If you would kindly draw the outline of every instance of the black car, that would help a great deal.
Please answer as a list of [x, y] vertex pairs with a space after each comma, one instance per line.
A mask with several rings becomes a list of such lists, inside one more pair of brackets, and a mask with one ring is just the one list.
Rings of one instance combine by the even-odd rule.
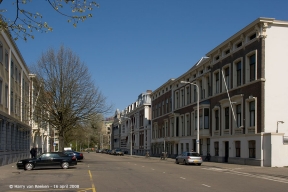
[[40, 155], [36, 158], [34, 158], [19, 160], [16, 165], [18, 169], [31, 170], [35, 168], [39, 168], [58, 167], [62, 167], [63, 169], [67, 169], [71, 166], [77, 165], [77, 160], [75, 156], [70, 156], [62, 152], [48, 152]]
[[64, 151], [64, 153], [69, 155], [70, 156], [74, 156], [72, 155], [76, 156], [77, 160], [83, 160], [84, 156], [83, 157], [83, 153], [69, 150], [65, 150], [67, 151]]

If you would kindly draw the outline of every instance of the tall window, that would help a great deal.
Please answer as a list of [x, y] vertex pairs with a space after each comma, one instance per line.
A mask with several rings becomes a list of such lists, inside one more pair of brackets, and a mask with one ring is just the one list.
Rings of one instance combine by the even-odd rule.
[[227, 87], [228, 90], [230, 88], [230, 84], [229, 71], [229, 67], [225, 68], [225, 80]]
[[186, 87], [186, 94], [187, 104], [190, 104], [190, 86]]
[[209, 96], [211, 96], [211, 90], [210, 79], [208, 75], [206, 81], [207, 79], [207, 83], [208, 95]]
[[216, 90], [215, 88], [216, 93], [219, 93], [220, 87], [219, 74], [219, 73], [218, 71], [215, 75], [215, 78], [216, 82], [215, 80], [216, 84]]
[[178, 102], [179, 100], [179, 95], [178, 97], [179, 93], [177, 91], [175, 94], [175, 107], [176, 109], [179, 108]]
[[251, 101], [249, 104], [249, 109], [250, 123], [250, 127], [256, 126], [255, 125], [255, 101]]
[[200, 116], [199, 121], [199, 130], [201, 128], [202, 130], [203, 126], [203, 109], [200, 109], [199, 112], [199, 118]]
[[188, 115], [190, 114], [186, 115], [186, 119], [187, 131], [187, 135], [190, 136], [191, 134], [191, 128], [190, 119], [190, 115]]
[[225, 129], [229, 129], [229, 107], [227, 107], [224, 109], [225, 113]]
[[209, 109], [205, 108], [204, 111], [204, 129], [209, 129]]
[[0, 43], [0, 61], [2, 64], [3, 60], [3, 46], [1, 42]]
[[185, 106], [184, 92], [184, 89], [181, 89], [181, 107]]
[[11, 91], [11, 95], [10, 104], [10, 112], [13, 113], [14, 112], [13, 109], [14, 111], [13, 104], [13, 91]]
[[[0, 78], [0, 104], [2, 104], [2, 80]], [[0, 123], [1, 123], [1, 122], [0, 121]]]
[[241, 155], [240, 150], [241, 152], [240, 147], [240, 141], [236, 141], [235, 144], [236, 157], [240, 157]]
[[14, 63], [15, 62], [11, 61], [11, 78], [14, 78]]
[[10, 70], [8, 69], [9, 63], [8, 53], [6, 50], [5, 52], [5, 66], [6, 70]]
[[200, 79], [199, 84], [200, 98], [203, 99], [204, 97], [204, 90], [202, 84], [202, 79], [201, 81]]
[[194, 102], [196, 102], [197, 94], [197, 89], [196, 85], [192, 86], [194, 87]]
[[215, 130], [219, 130], [219, 110], [215, 110]]
[[249, 158], [255, 158], [256, 157], [256, 153], [255, 140], [251, 140], [250, 142], [249, 140]]
[[237, 86], [240, 86], [242, 81], [241, 74], [241, 61], [240, 61], [236, 63], [236, 68], [237, 78], [236, 83], [237, 81]]
[[5, 105], [7, 109], [8, 107], [8, 87], [6, 84], [5, 89]]
[[166, 99], [166, 113], [170, 112], [169, 111], [169, 99]]
[[236, 105], [236, 115], [237, 127], [240, 127], [241, 125], [241, 104], [237, 104], [239, 105]]
[[255, 80], [256, 76], [255, 78], [256, 74], [256, 73], [255, 69], [256, 71], [255, 66], [255, 54], [254, 54], [249, 57], [250, 71], [250, 81], [251, 81]]
[[162, 104], [162, 115], [166, 114], [165, 113], [164, 108], [165, 110], [165, 101], [163, 99]]
[[219, 156], [219, 142], [215, 142], [214, 144], [215, 152], [215, 156]]

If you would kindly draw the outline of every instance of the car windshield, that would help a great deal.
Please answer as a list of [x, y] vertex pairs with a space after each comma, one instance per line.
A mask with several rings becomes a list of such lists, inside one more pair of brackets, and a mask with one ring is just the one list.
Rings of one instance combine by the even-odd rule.
[[187, 156], [198, 156], [196, 157], [200, 156], [198, 153], [194, 152], [191, 152], [187, 153]]

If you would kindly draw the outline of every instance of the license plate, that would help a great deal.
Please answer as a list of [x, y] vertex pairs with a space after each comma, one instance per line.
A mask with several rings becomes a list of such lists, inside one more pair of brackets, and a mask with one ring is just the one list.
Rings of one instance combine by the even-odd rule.
[[195, 160], [193, 161], [197, 163], [199, 161]]

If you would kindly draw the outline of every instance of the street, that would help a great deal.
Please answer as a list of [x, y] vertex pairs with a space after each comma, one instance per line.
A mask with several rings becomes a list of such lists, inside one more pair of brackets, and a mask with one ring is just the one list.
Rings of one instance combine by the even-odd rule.
[[[114, 156], [105, 154], [93, 153], [84, 153], [84, 160], [78, 163], [78, 165], [67, 170], [61, 169], [46, 169], [27, 171], [21, 171], [16, 175], [17, 170], [15, 167], [8, 170], [12, 175], [7, 174], [6, 177], [0, 177], [0, 191], [7, 191], [11, 192], [16, 191], [77, 191], [106, 192], [115, 191], [124, 192], [129, 191], [150, 192], [164, 191], [166, 192], [183, 191], [187, 190], [192, 191], [222, 191], [259, 191], [263, 192], [273, 191], [273, 192], [286, 190], [288, 186], [288, 168], [282, 168], [261, 167], [208, 162], [204, 162], [202, 166], [190, 165], [176, 165], [172, 159], [164, 160], [157, 158], [134, 157], [129, 155], [123, 156]], [[1, 174], [5, 171], [0, 167]]]

